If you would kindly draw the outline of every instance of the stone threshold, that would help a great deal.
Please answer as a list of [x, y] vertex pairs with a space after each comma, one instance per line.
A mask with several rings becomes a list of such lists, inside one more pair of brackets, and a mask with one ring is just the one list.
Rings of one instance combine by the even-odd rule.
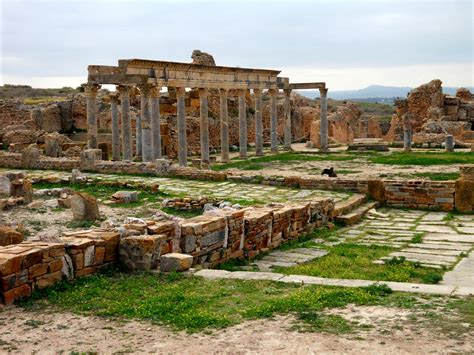
[[474, 295], [474, 287], [460, 287], [448, 285], [437, 285], [382, 281], [363, 280], [351, 279], [335, 279], [316, 277], [301, 275], [286, 275], [278, 273], [266, 272], [236, 271], [232, 272], [224, 270], [204, 269], [194, 273], [195, 276], [199, 276], [208, 279], [229, 279], [274, 281], [288, 283], [332, 286], [349, 287], [365, 287], [376, 284], [385, 284], [394, 291], [412, 293], [432, 294], [454, 296], [465, 296]]

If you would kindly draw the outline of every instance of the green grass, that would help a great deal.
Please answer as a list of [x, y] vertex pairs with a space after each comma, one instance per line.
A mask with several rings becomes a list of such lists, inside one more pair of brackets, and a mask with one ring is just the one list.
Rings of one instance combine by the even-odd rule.
[[474, 164], [474, 153], [470, 152], [429, 152], [425, 153], [421, 152], [395, 152], [390, 154], [385, 155], [373, 156], [369, 158], [370, 162], [378, 164], [401, 165], [420, 165], [424, 166], [437, 165], [464, 164]]
[[433, 269], [422, 267], [414, 263], [408, 262], [404, 260], [394, 263], [388, 263], [381, 265], [372, 262], [388, 255], [393, 249], [389, 247], [372, 245], [370, 246], [364, 246], [348, 243], [344, 243], [328, 248], [329, 254], [323, 257], [304, 264], [286, 268], [277, 268], [276, 271], [288, 274], [294, 274], [314, 276], [329, 278], [352, 279], [362, 279], [380, 281], [412, 282], [425, 283], [433, 283], [436, 278], [432, 275], [439, 273]]
[[26, 105], [36, 105], [47, 104], [53, 102], [65, 101], [68, 98], [64, 97], [35, 97], [33, 98], [27, 98], [23, 99], [23, 103]]
[[418, 244], [423, 242], [423, 233], [418, 233], [414, 235], [411, 241], [411, 243], [413, 243]]
[[245, 160], [236, 160], [229, 163], [212, 165], [212, 170], [220, 171], [232, 168], [238, 168], [244, 170], [259, 170], [263, 168], [262, 163], [279, 162], [287, 162], [285, 163], [304, 161], [347, 161], [356, 159], [357, 157], [353, 155], [341, 154], [336, 153], [334, 154], [305, 154], [290, 152], [286, 152], [284, 153], [274, 154], [261, 157], [256, 157]]
[[269, 318], [277, 314], [295, 313], [301, 325], [313, 331], [344, 332], [348, 331], [348, 325], [339, 319], [325, 316], [323, 312], [326, 308], [344, 307], [348, 304], [363, 305], [392, 305], [410, 308], [417, 304], [414, 295], [382, 293], [362, 288], [344, 288], [320, 286], [299, 286], [267, 281], [221, 280], [211, 281], [196, 277], [187, 277], [179, 274], [161, 275], [146, 273], [135, 274], [111, 273], [107, 274], [98, 274], [76, 280], [71, 283], [63, 282], [42, 291], [36, 291], [30, 299], [20, 304], [25, 307], [35, 309], [51, 306], [59, 310], [103, 317], [118, 317], [128, 319], [148, 320], [160, 324], [169, 326], [177, 330], [185, 330], [189, 332], [223, 328], [251, 319]]
[[184, 218], [186, 219], [198, 216], [202, 214], [202, 210], [180, 210], [170, 207], [165, 207], [160, 209], [162, 210], [162, 211], [168, 214]]
[[424, 178], [429, 178], [430, 180], [437, 181], [456, 180], [460, 177], [460, 173], [458, 172], [423, 172], [419, 173], [414, 173], [413, 175], [417, 177]]

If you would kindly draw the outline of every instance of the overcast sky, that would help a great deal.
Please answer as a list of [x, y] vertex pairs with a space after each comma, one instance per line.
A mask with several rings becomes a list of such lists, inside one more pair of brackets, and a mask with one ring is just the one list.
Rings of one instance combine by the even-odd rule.
[[330, 90], [358, 89], [373, 84], [400, 86], [416, 86], [435, 78], [441, 79], [445, 86], [474, 86], [473, 80], [474, 45], [473, 0], [404, 0], [394, 1], [384, 0], [244, 1], [74, 0], [1, 0], [2, 50], [1, 83], [26, 84], [36, 87], [77, 86], [86, 81], [88, 64], [116, 65], [118, 59], [139, 58], [188, 62], [193, 48], [212, 53], [218, 65], [278, 69], [293, 82], [326, 81]]

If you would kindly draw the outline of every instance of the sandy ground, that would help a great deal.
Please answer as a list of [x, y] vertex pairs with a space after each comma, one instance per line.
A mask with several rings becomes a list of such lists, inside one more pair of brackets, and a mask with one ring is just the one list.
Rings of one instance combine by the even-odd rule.
[[350, 306], [344, 309], [331, 311], [350, 320], [356, 320], [361, 324], [372, 324], [373, 328], [343, 335], [333, 335], [322, 333], [305, 333], [291, 330], [295, 319], [291, 316], [279, 316], [273, 319], [253, 321], [210, 333], [188, 334], [184, 332], [174, 332], [166, 328], [146, 322], [111, 320], [102, 318], [78, 316], [70, 313], [57, 313], [50, 310], [30, 311], [19, 308], [0, 309], [0, 353], [54, 353], [75, 351], [82, 352], [115, 353], [113, 352], [184, 354], [222, 353], [243, 354], [261, 353], [284, 354], [358, 353], [371, 354], [470, 353], [474, 352], [474, 332], [458, 338], [443, 334], [426, 324], [422, 325], [408, 322], [409, 312], [400, 309], [379, 307], [358, 307]]

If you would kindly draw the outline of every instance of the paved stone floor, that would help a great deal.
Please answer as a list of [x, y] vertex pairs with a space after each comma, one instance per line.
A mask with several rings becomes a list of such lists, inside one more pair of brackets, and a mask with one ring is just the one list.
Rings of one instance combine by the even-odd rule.
[[253, 265], [257, 266], [259, 270], [264, 271], [271, 271], [271, 268], [276, 267], [288, 267], [297, 265], [323, 256], [329, 253], [327, 250], [313, 248], [296, 248], [286, 251], [277, 251], [273, 252], [259, 260], [256, 261]]
[[[228, 181], [220, 182], [189, 180], [158, 177], [134, 176], [130, 176], [107, 174], [98, 174], [88, 173], [87, 175], [95, 180], [116, 181], [158, 183], [161, 191], [175, 195], [192, 196], [201, 196], [212, 197], [225, 200], [226, 199], [254, 201], [263, 203], [274, 202], [301, 201], [310, 200], [316, 197], [328, 197], [333, 198], [335, 202], [347, 199], [350, 195], [349, 193], [329, 191], [297, 189], [254, 184], [236, 183]], [[24, 173], [31, 177], [35, 177], [56, 176], [60, 178], [68, 178], [71, 174], [67, 172], [32, 170], [15, 170], [15, 171]], [[8, 170], [0, 169], [0, 172]]]

